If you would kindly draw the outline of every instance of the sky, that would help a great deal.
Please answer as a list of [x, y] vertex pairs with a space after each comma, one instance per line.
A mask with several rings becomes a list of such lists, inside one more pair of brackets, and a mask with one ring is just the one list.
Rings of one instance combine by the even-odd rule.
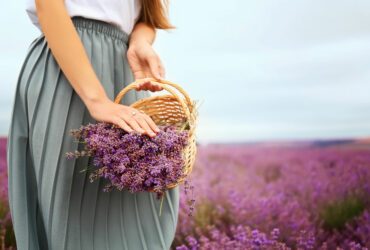
[[[246, 1], [240, 0], [220, 1], [170, 0], [170, 20], [177, 28], [171, 31], [158, 31], [154, 47], [164, 63], [167, 72], [166, 78], [181, 85], [193, 99], [200, 102], [197, 135], [199, 142], [245, 142], [254, 141], [359, 138], [370, 137], [370, 1], [364, 0], [349, 1], [339, 0], [303, 0], [299, 1], [273, 0]], [[25, 5], [22, 1], [8, 1], [8, 10], [0, 15], [0, 22], [7, 25], [1, 26], [0, 55], [0, 135], [6, 136], [8, 132], [12, 105], [17, 77], [28, 47], [32, 40], [39, 35], [39, 31], [30, 21], [24, 9]]]

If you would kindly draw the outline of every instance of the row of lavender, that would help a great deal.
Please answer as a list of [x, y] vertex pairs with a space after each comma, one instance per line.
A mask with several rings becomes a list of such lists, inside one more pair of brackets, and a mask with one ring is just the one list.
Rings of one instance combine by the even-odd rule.
[[194, 218], [189, 219], [186, 214], [186, 201], [181, 198], [181, 212], [175, 241], [173, 245], [177, 250], [196, 249], [370, 249], [370, 145], [353, 143], [349, 144], [324, 147], [298, 144], [291, 146], [255, 146], [217, 145], [200, 147], [196, 166], [191, 176], [195, 187], [194, 194], [196, 200]]
[[[187, 215], [189, 207], [186, 203], [186, 196], [181, 193], [179, 222], [173, 248], [178, 250], [195, 249], [370, 249], [370, 146], [349, 145], [325, 147], [295, 145], [294, 147], [273, 146], [265, 147], [255, 146], [219, 145], [199, 146], [197, 161], [191, 177], [196, 201], [194, 214], [192, 218]], [[0, 139], [0, 249], [9, 249], [15, 245], [7, 199], [6, 140]]]

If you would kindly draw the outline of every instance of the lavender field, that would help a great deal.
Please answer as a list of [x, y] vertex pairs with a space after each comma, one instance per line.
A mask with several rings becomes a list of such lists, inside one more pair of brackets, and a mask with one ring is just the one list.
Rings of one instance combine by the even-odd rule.
[[[198, 249], [370, 249], [370, 142], [356, 141], [290, 143], [271, 143], [243, 145], [199, 145], [197, 161], [190, 179], [194, 187], [195, 208], [193, 217], [188, 217], [188, 206], [183, 186], [181, 190], [181, 206], [177, 231], [173, 246], [175, 250]], [[5, 139], [0, 141], [0, 179], [1, 183], [0, 236], [1, 249], [14, 245], [14, 238], [11, 228], [11, 223], [8, 211], [6, 182]]]
[[178, 250], [194, 249], [370, 249], [370, 149], [367, 141], [330, 142], [285, 144], [243, 145], [221, 145], [203, 146], [199, 148], [198, 160], [192, 176], [195, 188], [194, 193], [196, 201], [195, 217], [188, 219], [185, 210], [187, 206], [182, 199], [182, 209], [175, 244]]

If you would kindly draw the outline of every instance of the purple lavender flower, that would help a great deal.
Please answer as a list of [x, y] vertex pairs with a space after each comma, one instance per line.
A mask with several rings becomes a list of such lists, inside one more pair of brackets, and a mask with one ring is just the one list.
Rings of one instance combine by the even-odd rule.
[[161, 198], [167, 189], [168, 184], [176, 182], [181, 178], [185, 177], [183, 170], [184, 164], [183, 151], [187, 144], [188, 132], [185, 130], [180, 131], [173, 125], [160, 126], [160, 132], [153, 138], [146, 135], [141, 135], [135, 132], [129, 133], [118, 127], [113, 127], [108, 123], [103, 122], [94, 124], [90, 123], [77, 129], [71, 131], [69, 133], [85, 145], [83, 151], [67, 152], [65, 156], [69, 159], [85, 156], [93, 156], [93, 163], [95, 169], [90, 175], [91, 182], [99, 178], [104, 178], [111, 181], [104, 187], [104, 191], [108, 192], [115, 188], [119, 190], [127, 189], [131, 192], [146, 191], [152, 191], [156, 193], [157, 198]]

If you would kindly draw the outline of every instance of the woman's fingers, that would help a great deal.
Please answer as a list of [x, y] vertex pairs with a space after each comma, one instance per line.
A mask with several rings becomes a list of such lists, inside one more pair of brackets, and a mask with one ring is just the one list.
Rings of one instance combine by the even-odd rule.
[[154, 122], [148, 115], [144, 114], [143, 113], [143, 117], [146, 121], [153, 131], [158, 132], [160, 131], [158, 127]]
[[118, 126], [124, 130], [129, 133], [133, 131], [133, 130], [124, 120], [119, 117], [117, 117], [114, 119], [114, 123]]
[[152, 86], [152, 91], [158, 91], [163, 90], [163, 88], [160, 84], [151, 82]]
[[[124, 109], [124, 111], [122, 114], [122, 119], [124, 119], [127, 124], [134, 130], [142, 134], [144, 133], [152, 137], [156, 135], [155, 130], [152, 129], [145, 118], [142, 113], [141, 113], [137, 110], [133, 108], [128, 108], [130, 109]], [[136, 112], [136, 114], [132, 116], [132, 112]]]
[[163, 64], [160, 58], [158, 56], [159, 66], [159, 73], [162, 79], [165, 78], [165, 69]]
[[161, 86], [157, 83], [155, 82], [150, 81], [146, 82], [142, 82], [138, 84], [137, 85], [136, 90], [149, 90], [153, 92], [155, 91], [159, 91], [163, 89], [162, 86]]
[[148, 58], [147, 60], [149, 65], [150, 71], [154, 78], [159, 79], [161, 79], [162, 78], [160, 72], [160, 62], [159, 57], [155, 54], [148, 56]]
[[144, 77], [138, 78], [136, 78], [137, 83], [135, 89], [138, 91], [142, 90], [142, 88], [143, 84], [147, 81], [144, 79], [146, 79], [145, 75]]
[[130, 117], [126, 117], [128, 116], [124, 117], [125, 120], [128, 125], [133, 129], [138, 132], [142, 134], [143, 133], [145, 133], [145, 130], [138, 124], [136, 120]]
[[[144, 133], [152, 137], [154, 137], [159, 130], [158, 128], [151, 119], [151, 118], [141, 111], [138, 110], [133, 108], [129, 108], [129, 109], [125, 108], [123, 111], [122, 116], [126, 123], [133, 129], [138, 132], [142, 134]], [[132, 112], [136, 112], [135, 115], [132, 115]]]
[[[154, 53], [147, 56], [140, 66], [140, 70], [138, 70], [134, 72], [136, 81], [137, 80], [144, 80], [147, 78], [163, 79], [164, 78], [165, 72], [163, 65], [159, 57]], [[148, 80], [149, 81], [142, 81], [138, 84], [137, 85], [135, 89], [138, 91], [143, 90], [148, 90], [154, 92], [163, 90], [163, 88], [158, 84], [154, 82], [152, 82]]]
[[152, 136], [150, 137], [154, 137], [156, 135], [155, 133], [148, 124], [144, 117], [141, 115], [137, 115], [134, 117], [139, 125], [146, 131], [147, 135]]

